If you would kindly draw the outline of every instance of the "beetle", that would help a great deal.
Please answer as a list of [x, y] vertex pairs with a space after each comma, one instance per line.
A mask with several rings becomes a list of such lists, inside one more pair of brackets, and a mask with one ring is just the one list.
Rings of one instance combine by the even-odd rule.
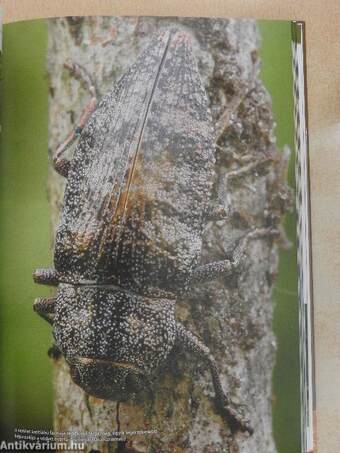
[[[182, 30], [165, 30], [153, 38], [146, 49], [109, 92], [97, 103], [97, 93], [91, 79], [79, 65], [67, 64], [70, 70], [86, 87], [92, 96], [77, 126], [55, 153], [53, 160], [54, 168], [67, 179], [60, 223], [56, 233], [54, 255], [54, 269], [37, 269], [33, 275], [35, 283], [58, 286], [56, 297], [37, 299], [34, 304], [35, 311], [53, 325], [54, 342], [69, 364], [72, 378], [86, 393], [104, 399], [126, 401], [145, 388], [150, 377], [158, 373], [176, 346], [197, 354], [210, 370], [218, 407], [233, 429], [253, 433], [249, 421], [239, 414], [222, 388], [216, 363], [207, 346], [175, 319], [175, 300], [186, 292], [192, 284], [234, 273], [249, 237], [261, 237], [261, 231], [252, 232], [239, 244], [235, 259], [200, 265], [202, 233], [208, 220], [224, 218], [223, 209], [211, 207], [212, 189], [214, 180], [215, 144], [212, 119], [207, 98], [193, 53], [190, 35]], [[64, 152], [79, 138], [72, 160], [65, 159]]]

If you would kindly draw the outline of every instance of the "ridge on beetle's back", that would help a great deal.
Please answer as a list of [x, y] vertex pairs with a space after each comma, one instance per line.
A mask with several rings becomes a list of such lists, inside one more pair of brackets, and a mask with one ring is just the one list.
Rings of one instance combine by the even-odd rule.
[[56, 235], [55, 264], [58, 271], [78, 279], [83, 278], [95, 281], [112, 281], [124, 287], [145, 291], [151, 286], [170, 291], [176, 288], [197, 260], [201, 249], [201, 232], [204, 214], [209, 202], [213, 176], [214, 157], [210, 115], [207, 100], [194, 59], [188, 34], [182, 32], [165, 32], [155, 38], [133, 66], [124, 74], [114, 89], [105, 95], [83, 130], [68, 177], [61, 222]]

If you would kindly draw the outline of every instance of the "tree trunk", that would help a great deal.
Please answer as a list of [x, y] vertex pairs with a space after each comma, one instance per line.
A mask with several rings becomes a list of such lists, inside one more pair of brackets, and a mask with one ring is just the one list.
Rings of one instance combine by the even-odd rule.
[[[215, 196], [230, 213], [230, 220], [209, 223], [205, 233], [202, 262], [219, 260], [231, 255], [236, 241], [250, 229], [259, 226], [278, 225], [286, 208], [285, 164], [287, 159], [275, 147], [270, 99], [259, 78], [259, 36], [255, 21], [160, 18], [125, 18], [93, 17], [50, 20], [49, 29], [48, 64], [50, 79], [50, 153], [64, 139], [73, 126], [89, 96], [82, 86], [62, 68], [68, 58], [84, 66], [92, 76], [101, 94], [105, 93], [146, 46], [152, 34], [165, 25], [184, 27], [191, 33], [200, 71], [209, 96], [216, 127], [220, 134], [217, 151]], [[210, 349], [218, 364], [223, 385], [234, 401], [246, 404], [245, 412], [254, 427], [254, 434], [250, 437], [240, 434], [232, 437], [226, 423], [216, 411], [213, 401], [213, 390], [209, 372], [193, 357], [174, 353], [156, 382], [153, 396], [146, 400], [119, 404], [86, 397], [83, 391], [72, 382], [65, 361], [61, 359], [55, 362], [55, 431], [113, 431], [158, 430], [156, 435], [127, 435], [128, 442], [88, 442], [86, 451], [114, 452], [118, 451], [141, 452], [245, 452], [276, 452], [272, 436], [271, 398], [272, 394], [272, 372], [275, 354], [275, 342], [272, 330], [272, 287], [278, 264], [277, 246], [269, 237], [251, 241], [246, 252], [245, 265], [237, 276], [198, 286], [186, 299], [178, 302], [177, 318], [201, 338]], [[53, 228], [57, 225], [63, 198], [64, 180], [51, 169], [49, 183]]]

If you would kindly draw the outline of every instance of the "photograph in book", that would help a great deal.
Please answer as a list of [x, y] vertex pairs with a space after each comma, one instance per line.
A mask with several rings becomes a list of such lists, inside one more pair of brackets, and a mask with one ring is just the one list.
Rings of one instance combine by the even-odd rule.
[[300, 452], [299, 345], [294, 177], [294, 127], [291, 23], [287, 21], [261, 21], [211, 18], [107, 17], [63, 17], [4, 25], [1, 96], [1, 238], [1, 364], [0, 395], [2, 408], [1, 441], [43, 443], [52, 449], [62, 442], [64, 450], [115, 452]]

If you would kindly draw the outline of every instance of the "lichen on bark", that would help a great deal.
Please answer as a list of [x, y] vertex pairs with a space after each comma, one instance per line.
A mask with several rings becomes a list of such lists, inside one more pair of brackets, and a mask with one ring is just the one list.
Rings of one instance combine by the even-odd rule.
[[[200, 72], [209, 97], [218, 140], [214, 196], [231, 215], [228, 221], [209, 222], [204, 235], [202, 262], [216, 261], [231, 256], [237, 240], [253, 227], [279, 226], [288, 205], [289, 195], [285, 182], [287, 154], [279, 151], [275, 145], [274, 128], [270, 98], [259, 77], [259, 35], [255, 21], [198, 18], [90, 17], [86, 18], [53, 19], [49, 21], [48, 67], [50, 89], [49, 128], [49, 144], [50, 154], [65, 137], [73, 126], [88, 98], [88, 93], [62, 66], [69, 59], [81, 64], [92, 76], [101, 94], [105, 93], [146, 46], [153, 33], [164, 27], [184, 28], [191, 34]], [[128, 431], [156, 429], [159, 435], [128, 436], [128, 443], [89, 442], [85, 451], [176, 452], [208, 453], [213, 452], [274, 452], [271, 409], [272, 373], [275, 355], [275, 341], [272, 329], [272, 288], [278, 268], [278, 246], [269, 238], [251, 241], [247, 249], [245, 263], [237, 275], [197, 286], [189, 295], [178, 301], [177, 317], [208, 345], [218, 364], [224, 388], [234, 401], [246, 404], [245, 411], [255, 429], [252, 438], [239, 434], [233, 437], [226, 423], [216, 411], [213, 401], [213, 391], [209, 372], [193, 357], [174, 351], [167, 366], [160, 374], [149, 398], [119, 404], [87, 397], [71, 380], [64, 359], [55, 362], [55, 431]], [[49, 186], [53, 228], [58, 223], [65, 181], [51, 169], [49, 177]]]

